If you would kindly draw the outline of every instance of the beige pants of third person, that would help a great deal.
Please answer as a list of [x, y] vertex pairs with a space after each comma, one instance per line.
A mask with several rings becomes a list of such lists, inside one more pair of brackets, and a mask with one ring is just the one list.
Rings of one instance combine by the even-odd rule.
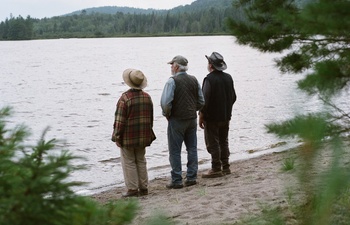
[[124, 177], [124, 181], [127, 188], [127, 189], [132, 190], [143, 189], [147, 189], [148, 185], [148, 178], [147, 165], [145, 155], [145, 148], [121, 148], [121, 160], [123, 171]]

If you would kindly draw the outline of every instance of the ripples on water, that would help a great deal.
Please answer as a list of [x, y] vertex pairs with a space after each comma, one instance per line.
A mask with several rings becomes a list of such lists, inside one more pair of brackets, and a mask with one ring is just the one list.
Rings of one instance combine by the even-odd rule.
[[[66, 147], [76, 155], [83, 156], [86, 160], [75, 163], [87, 165], [88, 169], [74, 173], [72, 179], [90, 183], [78, 192], [88, 194], [118, 185], [123, 185], [123, 181], [119, 150], [110, 140], [116, 101], [127, 88], [123, 82], [121, 74], [127, 68], [136, 68], [142, 70], [148, 78], [149, 85], [145, 90], [153, 98], [155, 114], [154, 127], [157, 138], [147, 150], [147, 157], [150, 179], [160, 176], [168, 176], [170, 171], [168, 157], [166, 133], [167, 120], [161, 115], [160, 97], [164, 84], [170, 76], [170, 67], [167, 63], [176, 55], [181, 54], [188, 58], [190, 68], [188, 72], [196, 76], [200, 84], [207, 73], [207, 61], [205, 56], [216, 50], [223, 55], [228, 66], [227, 72], [233, 76], [238, 99], [234, 106], [229, 138], [231, 153], [231, 161], [252, 157], [272, 151], [280, 151], [297, 145], [295, 140], [280, 140], [265, 132], [264, 124], [289, 118], [300, 109], [314, 110], [319, 108], [319, 102], [314, 99], [308, 99], [296, 89], [295, 81], [300, 77], [293, 75], [281, 75], [275, 67], [273, 60], [277, 55], [260, 53], [247, 47], [237, 45], [231, 36], [212, 36], [210, 37], [177, 37], [131, 38], [81, 39], [40, 40], [33, 41], [0, 42], [0, 50], [2, 54], [0, 78], [1, 106], [9, 105], [14, 107], [15, 113], [12, 124], [23, 122], [32, 129], [31, 142], [37, 140], [48, 125], [51, 129], [45, 138], [57, 138], [64, 141]], [[210, 155], [206, 152], [202, 130], [198, 127], [198, 150], [200, 163], [199, 169], [210, 168]], [[183, 150], [183, 163], [185, 169], [186, 159], [185, 150]]]

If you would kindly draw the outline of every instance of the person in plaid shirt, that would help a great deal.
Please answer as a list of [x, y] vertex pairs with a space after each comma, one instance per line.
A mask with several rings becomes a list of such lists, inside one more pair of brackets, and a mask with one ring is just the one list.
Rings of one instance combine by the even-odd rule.
[[147, 86], [147, 80], [145, 76], [140, 70], [132, 69], [128, 69], [123, 72], [123, 80], [130, 88], [129, 90], [123, 93], [118, 101], [116, 108], [112, 139], [121, 150], [121, 159], [125, 184], [127, 188], [127, 192], [122, 194], [123, 197], [129, 197], [149, 194], [148, 193], [148, 175], [145, 154], [145, 148], [150, 145], [156, 138], [152, 128], [153, 126], [153, 104], [150, 95], [142, 90]]

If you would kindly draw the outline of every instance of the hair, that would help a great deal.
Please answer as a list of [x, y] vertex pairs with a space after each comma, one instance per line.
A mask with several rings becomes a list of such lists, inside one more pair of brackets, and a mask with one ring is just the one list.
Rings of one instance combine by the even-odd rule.
[[179, 71], [182, 71], [183, 72], [188, 70], [188, 66], [181, 65], [175, 62], [174, 63], [175, 65], [179, 66]]
[[209, 60], [208, 62], [209, 64], [211, 69], [214, 71], [221, 71], [219, 70], [218, 70], [214, 67], [213, 62], [212, 64]]

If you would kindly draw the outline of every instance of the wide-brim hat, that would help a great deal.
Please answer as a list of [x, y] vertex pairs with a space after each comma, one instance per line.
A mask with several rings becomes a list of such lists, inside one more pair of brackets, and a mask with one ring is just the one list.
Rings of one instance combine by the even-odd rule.
[[130, 87], [134, 89], [142, 89], [146, 87], [147, 85], [147, 79], [145, 75], [140, 70], [134, 69], [128, 68], [130, 69], [126, 69], [123, 73], [123, 79], [126, 84]]
[[226, 70], [227, 68], [227, 66], [222, 55], [216, 52], [214, 52], [208, 57], [206, 54], [205, 56], [208, 60], [210, 64], [212, 64], [215, 69], [221, 71]]

